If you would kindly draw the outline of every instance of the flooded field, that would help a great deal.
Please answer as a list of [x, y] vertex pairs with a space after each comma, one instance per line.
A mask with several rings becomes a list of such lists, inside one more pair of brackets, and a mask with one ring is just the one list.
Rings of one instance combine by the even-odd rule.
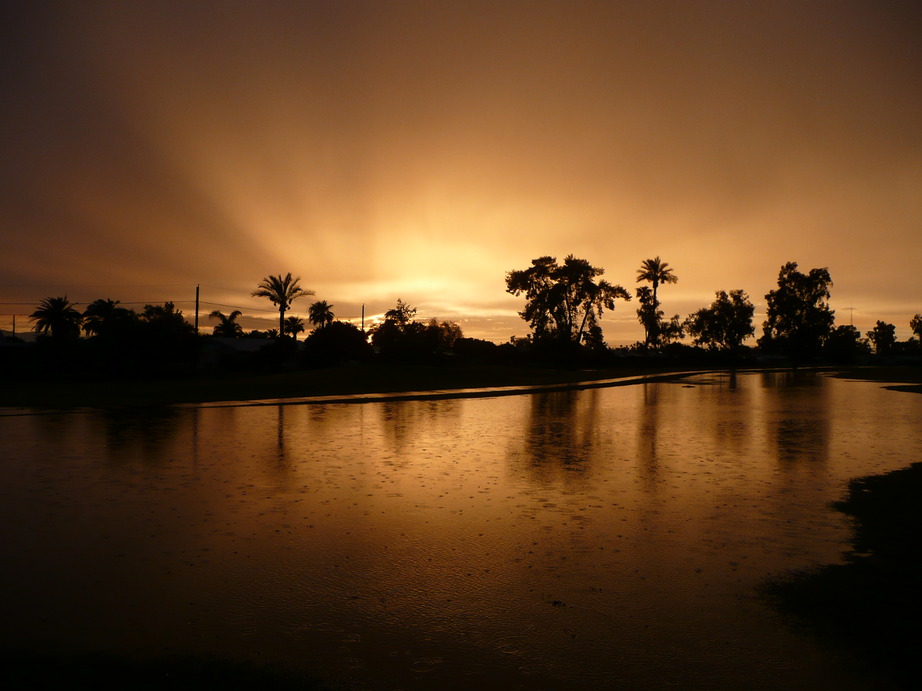
[[0, 416], [0, 510], [5, 559], [0, 575], [5, 647], [56, 652], [100, 651], [130, 655], [194, 654], [263, 662], [305, 671], [335, 688], [393, 689], [830, 688], [869, 688], [875, 673], [790, 627], [758, 597], [757, 586], [774, 573], [839, 561], [851, 535], [845, 519], [826, 505], [843, 496], [848, 478], [901, 468], [922, 457], [922, 396], [886, 390], [876, 383], [835, 380], [815, 373], [704, 374], [673, 382], [488, 398], [348, 404], [178, 408], [132, 411]]

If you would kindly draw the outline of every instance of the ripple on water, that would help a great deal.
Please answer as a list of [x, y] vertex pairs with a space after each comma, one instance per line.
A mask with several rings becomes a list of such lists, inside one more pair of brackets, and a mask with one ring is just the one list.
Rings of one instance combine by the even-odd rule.
[[414, 672], [421, 673], [426, 673], [431, 672], [437, 668], [443, 663], [443, 659], [439, 657], [435, 657], [433, 658], [422, 658], [414, 660], [410, 665], [410, 669]]

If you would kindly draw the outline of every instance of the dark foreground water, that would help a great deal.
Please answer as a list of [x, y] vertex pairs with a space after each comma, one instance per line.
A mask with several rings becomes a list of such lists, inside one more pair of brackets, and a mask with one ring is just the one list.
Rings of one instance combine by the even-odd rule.
[[42, 652], [90, 651], [151, 656], [176, 653], [275, 663], [310, 672], [333, 686], [374, 689], [445, 689], [870, 688], [876, 672], [787, 626], [758, 596], [757, 586], [773, 573], [839, 561], [851, 535], [844, 518], [826, 505], [843, 496], [848, 478], [896, 469], [922, 457], [922, 396], [885, 390], [875, 383], [839, 381], [816, 374], [699, 375], [680, 382], [491, 398], [353, 404], [179, 408], [153, 411], [0, 416], [0, 515], [3, 646]]

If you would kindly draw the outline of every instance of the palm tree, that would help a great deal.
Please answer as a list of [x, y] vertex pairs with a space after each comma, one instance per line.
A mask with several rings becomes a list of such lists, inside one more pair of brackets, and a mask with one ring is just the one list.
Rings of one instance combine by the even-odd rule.
[[220, 323], [213, 327], [213, 335], [218, 337], [237, 338], [243, 334], [242, 326], [235, 321], [243, 313], [239, 310], [234, 310], [228, 316], [219, 310], [214, 310], [209, 315], [209, 319], [219, 319]]
[[278, 307], [280, 316], [278, 333], [280, 338], [285, 334], [285, 312], [290, 308], [293, 301], [300, 297], [313, 295], [314, 291], [301, 288], [299, 284], [300, 277], [292, 278], [290, 271], [284, 278], [280, 275], [276, 276], [270, 275], [262, 279], [252, 296], [268, 298], [272, 303]]
[[641, 267], [637, 273], [637, 282], [646, 281], [652, 283], [652, 291], [653, 303], [655, 307], [659, 307], [659, 302], [657, 296], [657, 292], [659, 284], [672, 284], [677, 283], [678, 279], [671, 268], [657, 256], [652, 259], [647, 259], [643, 261]]
[[75, 307], [76, 303], [70, 302], [66, 296], [60, 297], [49, 297], [42, 300], [38, 308], [30, 315], [30, 319], [35, 321], [34, 330], [41, 334], [50, 334], [53, 339], [60, 340], [72, 338], [76, 339], [79, 335], [81, 322], [83, 318], [81, 314]]
[[301, 318], [294, 316], [290, 316], [285, 319], [284, 327], [285, 329], [284, 333], [289, 334], [297, 341], [297, 334], [304, 332], [305, 328]]
[[[658, 286], [662, 284], [674, 284], [679, 280], [667, 263], [662, 261], [658, 255], [652, 259], [645, 259], [637, 273], [637, 282], [646, 281], [652, 283], [652, 299], [646, 310], [645, 314], [641, 314], [642, 306], [638, 314], [647, 331], [647, 345], [657, 345], [659, 341], [660, 321], [658, 310], [660, 303], [657, 296]], [[637, 297], [642, 297], [639, 292]]]
[[133, 311], [119, 306], [120, 301], [100, 298], [89, 304], [83, 313], [82, 328], [88, 336], [112, 336], [126, 327], [137, 317]]
[[331, 323], [334, 319], [334, 315], [332, 311], [333, 306], [325, 301], [319, 301], [312, 304], [309, 309], [308, 318], [311, 323], [321, 328]]

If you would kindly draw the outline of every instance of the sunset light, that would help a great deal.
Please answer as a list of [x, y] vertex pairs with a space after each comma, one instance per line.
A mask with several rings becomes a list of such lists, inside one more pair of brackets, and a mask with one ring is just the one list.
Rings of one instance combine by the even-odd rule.
[[4, 689], [380, 689], [608, 691], [615, 689], [890, 689], [918, 687], [922, 423], [922, 1], [902, 0], [15, 0], [0, 3], [0, 475]]
[[[746, 289], [760, 310], [783, 262], [828, 267], [834, 280], [833, 303], [864, 330], [881, 318], [895, 323], [903, 338], [922, 301], [917, 272], [922, 212], [922, 148], [918, 128], [920, 68], [915, 13], [864, 2], [724, 4], [654, 3], [412, 3], [344, 2], [177, 4], [140, 1], [97, 5], [63, 2], [41, 13], [23, 6], [5, 11], [2, 224], [0, 328], [7, 329], [17, 306], [63, 290], [85, 303], [104, 295], [126, 300], [186, 300], [194, 285], [211, 286], [202, 298], [258, 316], [259, 304], [246, 297], [262, 275], [292, 271], [347, 318], [383, 313], [400, 297], [428, 316], [468, 321], [469, 335], [501, 341], [527, 333], [517, 300], [504, 292], [504, 274], [538, 256], [577, 254], [606, 269], [607, 279], [629, 285], [641, 259], [659, 254], [674, 266], [682, 281], [664, 296], [664, 310], [684, 316], [708, 303], [716, 290]], [[643, 338], [632, 307], [605, 316], [606, 338], [615, 345]], [[113, 285], [112, 291], [82, 290], [88, 284]], [[143, 285], [188, 286], [147, 292]]]

